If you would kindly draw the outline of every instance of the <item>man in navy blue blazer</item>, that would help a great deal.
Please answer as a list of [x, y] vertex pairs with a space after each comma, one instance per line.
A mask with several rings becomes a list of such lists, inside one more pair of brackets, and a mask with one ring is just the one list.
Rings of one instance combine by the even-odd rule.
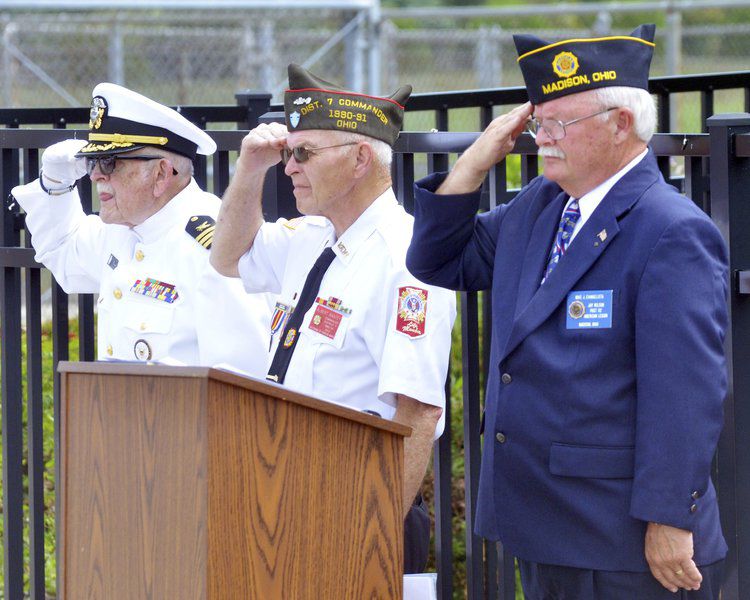
[[[727, 321], [727, 249], [711, 219], [663, 180], [648, 144], [655, 128], [655, 106], [648, 92], [648, 71], [653, 49], [654, 25], [643, 25], [629, 35], [549, 43], [529, 35], [514, 36], [530, 101], [495, 119], [448, 173], [431, 175], [417, 183], [414, 234], [407, 258], [408, 269], [421, 280], [443, 287], [471, 291], [491, 289], [493, 325], [486, 403], [486, 425], [476, 524], [477, 534], [499, 541], [518, 559], [527, 599], [620, 600], [674, 598], [717, 599], [726, 550], [710, 468], [722, 424], [727, 379], [723, 345]], [[504, 158], [525, 128], [535, 137], [543, 163], [543, 175], [534, 179], [509, 203], [478, 215], [479, 188], [492, 166]]]

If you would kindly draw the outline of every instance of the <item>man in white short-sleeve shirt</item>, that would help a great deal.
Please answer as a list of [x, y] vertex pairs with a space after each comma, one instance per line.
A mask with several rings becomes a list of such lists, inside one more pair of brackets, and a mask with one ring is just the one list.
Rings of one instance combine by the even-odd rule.
[[[261, 125], [244, 138], [236, 172], [222, 203], [210, 262], [222, 274], [241, 277], [247, 292], [271, 291], [279, 295], [269, 332], [271, 359], [267, 378], [301, 392], [371, 412], [413, 427], [413, 435], [405, 440], [404, 509], [408, 513], [419, 491], [434, 440], [442, 433], [451, 328], [455, 317], [455, 294], [420, 282], [407, 271], [404, 263], [414, 221], [395, 200], [390, 177], [391, 147], [398, 135], [410, 87], [401, 88], [390, 98], [377, 98], [348, 92], [319, 79], [294, 64], [289, 67], [290, 88], [285, 95], [286, 127], [277, 123]], [[284, 160], [302, 218], [265, 224], [261, 210], [261, 193], [265, 171]], [[430, 522], [412, 537], [407, 525], [406, 572], [424, 570]], [[327, 254], [326, 265], [317, 266]]]

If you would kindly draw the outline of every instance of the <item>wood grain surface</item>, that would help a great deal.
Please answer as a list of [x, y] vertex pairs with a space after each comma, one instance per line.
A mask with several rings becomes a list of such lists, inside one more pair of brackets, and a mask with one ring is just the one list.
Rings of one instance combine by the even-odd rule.
[[153, 378], [137, 376], [68, 375], [67, 388], [70, 400], [64, 404], [62, 440], [64, 461], [62, 467], [63, 483], [64, 599], [116, 599], [205, 598], [207, 486], [205, 431], [205, 403], [201, 401], [203, 383], [177, 378]]
[[299, 395], [283, 399], [278, 387], [212, 370], [116, 365], [62, 363], [63, 399], [61, 426], [61, 592], [63, 600], [154, 600], [166, 598], [213, 600], [400, 599], [402, 595], [403, 529], [401, 502], [404, 427], [366, 415], [352, 419], [349, 409], [320, 410], [320, 401]]
[[[212, 382], [222, 390], [208, 395], [213, 399], [209, 409], [209, 468], [212, 480], [209, 495], [209, 588], [212, 596], [220, 590], [232, 590], [231, 582], [247, 581], [247, 588], [236, 588], [225, 598], [332, 599], [401, 599], [403, 552], [403, 525], [400, 502], [402, 482], [402, 438], [341, 418], [335, 418], [304, 407]], [[226, 461], [240, 468], [221, 470], [220, 465]], [[222, 514], [237, 515], [233, 520], [221, 519]], [[231, 560], [238, 551], [246, 560]], [[242, 526], [223, 528], [236, 522]]]

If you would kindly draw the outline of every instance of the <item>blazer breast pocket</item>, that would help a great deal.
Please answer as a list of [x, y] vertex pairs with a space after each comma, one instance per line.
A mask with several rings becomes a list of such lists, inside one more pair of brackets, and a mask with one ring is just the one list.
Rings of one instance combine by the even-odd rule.
[[634, 446], [594, 446], [565, 444], [556, 442], [551, 445], [550, 452], [550, 472], [555, 475], [570, 477], [614, 479], [632, 478], [634, 473]]

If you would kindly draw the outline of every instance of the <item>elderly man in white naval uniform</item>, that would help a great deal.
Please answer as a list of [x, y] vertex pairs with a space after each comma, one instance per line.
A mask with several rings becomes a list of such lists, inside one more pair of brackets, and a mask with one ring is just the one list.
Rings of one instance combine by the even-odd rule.
[[[218, 275], [207, 261], [220, 201], [216, 196], [202, 191], [192, 177], [192, 161], [197, 154], [210, 155], [217, 149], [214, 140], [175, 111], [121, 86], [103, 82], [93, 89], [88, 141], [66, 140], [44, 150], [40, 177], [27, 185], [14, 187], [12, 194], [25, 211], [37, 260], [49, 268], [67, 293], [98, 293], [98, 359], [153, 361], [212, 366], [220, 363], [262, 378], [267, 362], [268, 342], [266, 333], [272, 306], [266, 294], [246, 295], [238, 281]], [[88, 172], [97, 189], [101, 206], [99, 215], [84, 215], [75, 183]]]
[[[260, 125], [244, 138], [234, 177], [224, 197], [210, 262], [222, 273], [241, 278], [248, 292], [271, 291], [279, 294], [271, 330], [273, 357], [267, 378], [299, 391], [375, 413], [411, 426], [414, 434], [405, 440], [404, 510], [407, 515], [405, 572], [423, 571], [429, 542], [429, 523], [414, 533], [409, 525], [434, 440], [442, 431], [451, 328], [455, 317], [455, 295], [443, 289], [425, 285], [405, 270], [405, 254], [411, 238], [413, 220], [396, 201], [390, 181], [391, 147], [398, 135], [411, 87], [404, 87], [388, 98], [375, 98], [346, 91], [315, 77], [296, 65], [290, 65], [285, 107], [288, 128], [278, 123]], [[264, 172], [281, 160], [286, 164], [286, 174], [292, 178], [297, 206], [304, 218], [265, 224], [260, 207]], [[306, 287], [327, 251], [329, 259], [305, 307]]]

